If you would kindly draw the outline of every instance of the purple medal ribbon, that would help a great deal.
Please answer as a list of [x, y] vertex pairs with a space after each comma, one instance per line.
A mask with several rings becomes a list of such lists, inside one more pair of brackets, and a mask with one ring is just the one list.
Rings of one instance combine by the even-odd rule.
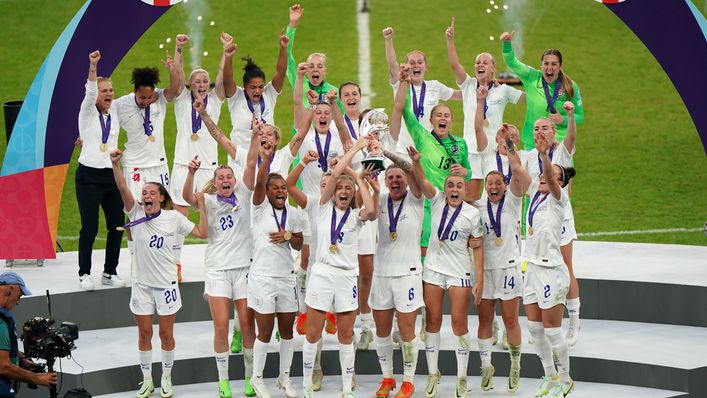
[[445, 204], [443, 211], [442, 218], [440, 224], [438, 228], [437, 235], [440, 242], [441, 242], [447, 239], [449, 235], [453, 225], [460, 213], [463, 205], [458, 206], [450, 218], [448, 223], [445, 229], [445, 225], [449, 211], [449, 204]]
[[349, 131], [353, 139], [356, 140], [358, 139], [357, 136], [356, 132], [352, 123], [352, 122], [348, 116], [349, 115], [344, 115], [344, 118], [347, 125]]
[[326, 172], [328, 169], [328, 160], [327, 162], [330, 147], [331, 139], [331, 134], [328, 129], [324, 148], [322, 151], [321, 141], [319, 137], [319, 133], [315, 131], [315, 141], [317, 149], [318, 157], [318, 163], [323, 172]]
[[[542, 174], [543, 167], [543, 163], [541, 158], [540, 153], [538, 153], [538, 157], [539, 173]], [[548, 157], [552, 160], [554, 153], [555, 147], [556, 147], [554, 143], [553, 143], [548, 154]]]
[[555, 82], [555, 87], [552, 96], [550, 96], [549, 87], [547, 83], [543, 77], [542, 79], [542, 83], [546, 99], [548, 105], [546, 110], [552, 114], [557, 113], [557, 111], [554, 107], [554, 103], [558, 97], [560, 89], [562, 82], [562, 77], [558, 77], [558, 78]]
[[[266, 123], [266, 121], [263, 116], [264, 114], [265, 108], [265, 104], [264, 97], [261, 95], [259, 103], [260, 107], [260, 116], [259, 118], [261, 122]], [[252, 114], [255, 114], [255, 110], [252, 102], [248, 95], [245, 95], [247, 105], [249, 109]]]
[[221, 202], [229, 204], [234, 208], [238, 205], [236, 197], [234, 193], [232, 193], [232, 195], [228, 197], [224, 197], [217, 194], [216, 197], [218, 202]]
[[[193, 108], [194, 98], [193, 93], [192, 96], [192, 104], [191, 115], [192, 129], [192, 133], [196, 133], [201, 129], [202, 123], [202, 119], [200, 114]], [[205, 110], [208, 103], [208, 96], [206, 96], [203, 100], [203, 105]]]
[[502, 161], [499, 151], [497, 149], [496, 154], [496, 156], [497, 168], [499, 172], [503, 174], [505, 178], [506, 184], [509, 184], [512, 176], [512, 171], [509, 160], [509, 169], [508, 174], [504, 174], [503, 168]]
[[108, 139], [111, 128], [111, 117], [110, 112], [108, 115], [106, 120], [104, 122], [103, 114], [98, 107], [96, 107], [98, 111], [99, 115], [99, 119], [101, 127], [102, 133], [102, 144], [106, 144]]
[[[453, 164], [457, 164], [458, 163], [447, 148], [442, 141], [442, 140], [432, 129], [431, 133], [438, 143], [442, 146]], [[452, 141], [452, 145], [456, 145], [456, 140], [450, 133], [448, 136]]]
[[[145, 109], [143, 119], [143, 125], [145, 133], [146, 136], [150, 137], [152, 134], [152, 128], [150, 120], [150, 106], [148, 103], [148, 105]], [[135, 97], [135, 102], [139, 109], [139, 106], [136, 98]]]
[[542, 198], [538, 201], [539, 196], [540, 198], [540, 193], [538, 190], [534, 196], [529, 208], [528, 223], [529, 227], [533, 227], [533, 221], [534, 215], [537, 210], [542, 203], [546, 200], [549, 194], [550, 193], [545, 193]]
[[151, 220], [152, 219], [156, 218], [161, 214], [161, 210], [158, 211], [158, 212], [152, 215], [147, 215], [146, 213], [145, 217], [142, 217], [133, 221], [131, 221], [122, 226], [122, 228], [129, 228], [140, 224]]
[[397, 226], [401, 212], [404, 202], [407, 195], [407, 191], [403, 197], [398, 207], [397, 211], [393, 212], [393, 201], [390, 195], [388, 196], [387, 203], [389, 223], [389, 232], [392, 233], [397, 231]]
[[287, 205], [284, 206], [282, 211], [281, 220], [278, 220], [276, 213], [275, 208], [271, 205], [273, 216], [275, 220], [277, 225], [278, 231], [284, 230], [286, 228], [287, 214]]
[[501, 218], [502, 210], [505, 200], [505, 195], [499, 202], [495, 217], [495, 221], [491, 203], [489, 199], [487, 199], [487, 209], [489, 217], [490, 222], [496, 236], [500, 238], [501, 236]]
[[[275, 154], [273, 153], [270, 157], [270, 162], [268, 166], [268, 174], [270, 174], [270, 170]], [[262, 162], [262, 158], [258, 154], [257, 163], [258, 168], [260, 168]]]
[[[484, 120], [486, 120], [487, 119], [486, 114], [489, 108], [487, 102], [488, 96], [490, 93], [491, 88], [494, 86], [494, 82], [492, 81], [491, 81], [488, 86], [488, 93], [486, 98], [484, 98]], [[477, 91], [479, 87], [479, 82], [477, 80]]]
[[416, 91], [412, 85], [411, 86], [413, 107], [413, 111], [418, 121], [424, 114], [424, 102], [426, 90], [426, 83], [423, 81], [420, 92], [420, 97], [418, 102]]
[[337, 226], [336, 219], [336, 208], [332, 206], [332, 214], [330, 232], [330, 244], [335, 245], [343, 227], [347, 220], [351, 212], [351, 208], [349, 206]]

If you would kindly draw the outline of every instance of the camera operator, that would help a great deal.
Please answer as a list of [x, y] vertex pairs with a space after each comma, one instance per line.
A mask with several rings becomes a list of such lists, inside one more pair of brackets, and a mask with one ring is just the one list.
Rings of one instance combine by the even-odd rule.
[[0, 275], [0, 398], [9, 397], [14, 397], [14, 392], [11, 387], [13, 380], [47, 386], [57, 384], [57, 373], [34, 373], [28, 370], [34, 366], [33, 361], [23, 358], [23, 354], [19, 352], [14, 318], [10, 311], [18, 303], [22, 295], [31, 295], [22, 278], [16, 272], [7, 272]]

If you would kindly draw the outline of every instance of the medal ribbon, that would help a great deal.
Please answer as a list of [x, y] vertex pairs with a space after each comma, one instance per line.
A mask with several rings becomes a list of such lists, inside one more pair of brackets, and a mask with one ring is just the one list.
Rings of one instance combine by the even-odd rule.
[[504, 174], [506, 184], [509, 184], [512, 176], [512, 170], [510, 164], [510, 159], [509, 162], [509, 170], [507, 175], [503, 171], [503, 166], [501, 157], [499, 152], [497, 149], [496, 154], [496, 158], [497, 168], [500, 173]]
[[[270, 174], [270, 170], [275, 154], [273, 153], [270, 157], [270, 162], [268, 166], [268, 174]], [[262, 162], [262, 158], [258, 154], [257, 163], [258, 168], [260, 168]]]
[[[192, 129], [192, 133], [196, 133], [201, 129], [202, 125], [202, 119], [200, 114], [193, 108], [194, 98], [193, 93], [192, 96], [192, 104], [191, 115]], [[208, 103], [208, 96], [206, 96], [203, 100], [203, 105], [205, 110]]]
[[349, 206], [337, 226], [336, 219], [336, 208], [334, 205], [332, 208], [332, 214], [330, 232], [330, 241], [331, 245], [335, 245], [339, 235], [351, 212], [351, 208]]
[[559, 95], [560, 88], [562, 84], [562, 79], [563, 78], [559, 77], [555, 82], [555, 87], [552, 96], [550, 96], [549, 87], [547, 82], [542, 77], [542, 83], [546, 99], [548, 105], [546, 109], [551, 114], [557, 113], [557, 111], [554, 107], [554, 103]]
[[[452, 164], [457, 164], [457, 162], [442, 141], [442, 139], [433, 131], [432, 130], [431, 133], [438, 143], [442, 146], [452, 162]], [[451, 134], [447, 136], [452, 140], [452, 145], [456, 144], [456, 140]]]
[[420, 97], [418, 102], [416, 91], [412, 85], [411, 86], [412, 95], [413, 111], [418, 121], [424, 114], [424, 102], [426, 90], [426, 83], [423, 81], [420, 92]]
[[[541, 158], [540, 153], [538, 153], [537, 158], [538, 158], [539, 172], [541, 175], [542, 173], [543, 167], [543, 163]], [[554, 151], [556, 147], [557, 146], [553, 143], [548, 154], [548, 156], [550, 159], [551, 160], [553, 159]]]
[[449, 205], [445, 204], [440, 224], [438, 228], [437, 234], [439, 241], [443, 241], [447, 239], [454, 223], [461, 211], [463, 204], [458, 206], [450, 218], [448, 223], [445, 229], [445, 224], [447, 220], [447, 216], [449, 212]]
[[501, 238], [501, 218], [502, 210], [505, 200], [505, 195], [499, 202], [495, 217], [495, 221], [491, 203], [489, 199], [487, 199], [487, 210], [490, 222], [493, 229], [497, 237]]
[[283, 207], [281, 218], [281, 220], [278, 220], [276, 213], [275, 208], [271, 205], [273, 216], [276, 222], [278, 229], [278, 231], [284, 230], [286, 228], [287, 214], [287, 206]]
[[392, 233], [397, 231], [397, 226], [401, 212], [407, 193], [406, 191], [398, 207], [397, 211], [393, 212], [393, 200], [389, 194], [387, 201], [389, 224], [389, 232]]
[[238, 205], [236, 197], [234, 193], [233, 193], [228, 197], [224, 197], [217, 194], [216, 197], [218, 202], [221, 202], [229, 204], [234, 208]]
[[[148, 137], [152, 135], [152, 130], [150, 120], [150, 105], [148, 104], [144, 111], [145, 112], [143, 118], [143, 125], [145, 133]], [[135, 97], [135, 102], [139, 109], [139, 106], [136, 98]]]
[[102, 133], [102, 144], [106, 144], [108, 139], [111, 128], [111, 116], [109, 113], [106, 120], [104, 121], [103, 115], [101, 111], [97, 108], [99, 115], [99, 119], [101, 127]]
[[326, 172], [328, 169], [328, 160], [327, 162], [330, 147], [331, 139], [331, 134], [328, 129], [324, 148], [322, 151], [321, 141], [319, 137], [319, 133], [315, 131], [315, 141], [317, 149], [318, 157], [318, 162], [323, 172]]
[[356, 140], [358, 139], [356, 132], [352, 123], [352, 122], [348, 116], [349, 115], [344, 115], [344, 118], [347, 125], [349, 131], [353, 139]]
[[[263, 96], [261, 95], [259, 103], [260, 107], [260, 111], [259, 118], [261, 122], [266, 123], [266, 121], [263, 116], [264, 115], [265, 107], [265, 102]], [[252, 114], [255, 114], [255, 110], [252, 102], [246, 93], [245, 97], [247, 105], [249, 109]]]
[[[488, 93], [486, 98], [484, 98], [484, 120], [486, 120], [487, 119], [486, 114], [488, 110], [488, 105], [487, 103], [488, 95], [490, 95], [490, 91], [494, 84], [493, 80], [489, 82], [488, 87]], [[479, 87], [479, 82], [477, 80], [477, 91]]]
[[161, 214], [161, 210], [158, 211], [158, 212], [153, 215], [147, 215], [147, 213], [145, 217], [142, 217], [133, 221], [131, 221], [122, 226], [122, 228], [129, 228], [140, 224], [151, 220], [152, 219], [156, 218]]
[[533, 225], [533, 221], [534, 215], [537, 210], [542, 203], [546, 200], [549, 194], [550, 193], [545, 193], [542, 198], [538, 202], [538, 198], [539, 198], [541, 194], [538, 190], [534, 196], [529, 208], [528, 224], [531, 228]]

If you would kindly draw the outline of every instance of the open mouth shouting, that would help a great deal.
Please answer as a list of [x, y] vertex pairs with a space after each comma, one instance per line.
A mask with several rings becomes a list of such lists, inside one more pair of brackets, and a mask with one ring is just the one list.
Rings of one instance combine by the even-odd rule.
[[277, 194], [275, 197], [275, 204], [277, 208], [281, 208], [285, 206], [286, 198], [287, 200], [287, 195], [283, 194]]
[[152, 199], [148, 198], [145, 198], [143, 202], [144, 210], [145, 208], [146, 213], [150, 214], [155, 211], [156, 211], [156, 207], [155, 204]]

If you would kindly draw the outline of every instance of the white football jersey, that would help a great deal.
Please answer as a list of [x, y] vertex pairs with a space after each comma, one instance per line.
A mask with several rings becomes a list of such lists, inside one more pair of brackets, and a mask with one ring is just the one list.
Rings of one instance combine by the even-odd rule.
[[[381, 194], [379, 201], [380, 211], [377, 221], [378, 225], [378, 244], [374, 258], [374, 274], [378, 276], [384, 276], [388, 277], [420, 274], [422, 271], [420, 242], [424, 212], [424, 197], [417, 198], [408, 190], [401, 210], [396, 229], [397, 236], [395, 240], [391, 239], [389, 227], [390, 227], [388, 204], [389, 193]], [[393, 214], [397, 213], [401, 201], [393, 201]]]
[[[174, 210], [161, 210], [160, 215], [148, 221], [141, 223], [130, 228], [134, 244], [134, 254], [132, 258], [132, 276], [134, 281], [147, 286], [158, 288], [168, 288], [177, 284], [177, 269], [173, 249], [178, 236], [188, 236], [194, 228], [194, 224], [180, 213]], [[136, 202], [131, 211], [126, 213], [131, 221], [145, 217], [144, 208]]]
[[[87, 80], [85, 87], [85, 95], [80, 108], [78, 119], [79, 135], [83, 143], [81, 149], [78, 161], [82, 165], [94, 168], [112, 168], [112, 164], [110, 158], [110, 152], [117, 149], [120, 127], [118, 111], [116, 106], [110, 106], [108, 115], [103, 115], [98, 110], [96, 106], [96, 102], [98, 95], [97, 81], [93, 81]], [[102, 137], [102, 132], [101, 117], [107, 128], [108, 118], [110, 118], [110, 127], [106, 143], [106, 151], [101, 151]]]
[[[437, 190], [435, 197], [430, 201], [431, 211], [431, 230], [429, 244], [425, 261], [425, 267], [437, 272], [454, 277], [466, 279], [474, 279], [474, 263], [468, 247], [468, 241], [470, 237], [479, 237], [483, 235], [482, 230], [481, 215], [478, 209], [462, 200], [461, 211], [449, 230], [448, 236], [443, 240], [441, 246], [438, 234], [446, 202], [445, 192]], [[442, 233], [448, 228], [453, 214], [457, 209], [450, 206], [447, 215]]]
[[493, 215], [494, 220], [496, 220], [498, 207], [499, 203], [495, 203], [488, 201], [488, 197], [485, 192], [478, 202], [480, 206], [479, 210], [482, 216], [484, 231], [484, 268], [489, 270], [494, 269], [501, 269], [516, 266], [520, 263], [520, 218], [522, 198], [515, 196], [508, 188], [505, 193], [505, 198], [500, 216], [501, 218], [501, 245], [499, 246], [496, 240], [497, 236], [490, 221], [489, 208], [489, 204]]
[[262, 94], [262, 110], [260, 103], [252, 103], [253, 111], [249, 108], [244, 89], [240, 86], [238, 86], [234, 95], [227, 100], [232, 124], [232, 129], [230, 135], [230, 140], [235, 143], [238, 147], [248, 151], [250, 144], [252, 133], [252, 121], [253, 115], [269, 124], [274, 125], [274, 112], [277, 99], [279, 94], [272, 85], [272, 82], [268, 82], [265, 87]]
[[[202, 169], [215, 169], [218, 165], [217, 143], [211, 136], [205, 123], [201, 122], [199, 128], [196, 132], [198, 138], [195, 140], [191, 139], [193, 131], [192, 120], [193, 114], [198, 115], [193, 109], [192, 92], [184, 88], [180, 94], [174, 100], [174, 107], [177, 130], [177, 134], [175, 142], [175, 147], [174, 164], [188, 165], [191, 160], [198, 154]], [[206, 112], [216, 125], [219, 121], [222, 102], [216, 93], [212, 90], [207, 97]]]
[[205, 195], [206, 210], [209, 228], [208, 243], [205, 254], [205, 266], [208, 271], [218, 271], [239, 268], [249, 267], [252, 261], [253, 247], [252, 232], [250, 226], [251, 197], [252, 193], [240, 180], [236, 185], [234, 194], [236, 204], [235, 209], [231, 204], [217, 199], [217, 195]]
[[358, 236], [363, 223], [360, 219], [359, 213], [360, 209], [351, 209], [346, 221], [338, 235], [335, 239], [336, 250], [333, 254], [330, 250], [331, 243], [332, 221], [332, 212], [335, 212], [336, 216], [334, 230], [339, 225], [345, 213], [334, 206], [334, 202], [331, 201], [323, 205], [316, 203], [319, 208], [316, 213], [316, 220], [312, 225], [318, 225], [317, 231], [316, 260], [317, 264], [324, 264], [338, 269], [346, 275], [358, 275]]
[[[572, 159], [575, 152], [570, 153], [563, 143], [556, 144], [555, 148], [552, 152], [552, 157], [548, 151], [548, 154], [553, 164], [565, 167], [569, 167], [572, 166]], [[526, 169], [533, 181], [539, 182], [539, 177], [542, 172], [540, 165], [540, 159], [538, 149], [532, 149], [528, 154], [526, 162]]]
[[[337, 130], [330, 129], [331, 138], [328, 152], [325, 151], [327, 134], [317, 134], [314, 129], [310, 128], [298, 152], [301, 160], [309, 150], [317, 152], [317, 147], [315, 139], [315, 133], [319, 136], [322, 151], [326, 156], [327, 169], [329, 163], [335, 158], [344, 154], [344, 150], [339, 138]], [[320, 165], [319, 161], [311, 161], [304, 169], [300, 178], [302, 185], [302, 189], [305, 194], [320, 198], [320, 185], [321, 177], [324, 171]]]
[[[561, 197], [558, 201], [549, 193], [539, 195], [535, 204], [538, 208], [534, 213], [532, 226], [530, 220], [530, 211], [533, 206], [533, 199], [538, 191], [539, 183], [533, 181], [528, 189], [530, 200], [528, 211], [526, 215], [528, 233], [525, 240], [524, 253], [525, 260], [541, 266], [549, 267], [564, 266], [564, 261], [560, 251], [561, 234], [565, 208], [568, 202], [568, 196], [566, 190], [561, 190]], [[546, 194], [546, 199], [538, 204]], [[529, 234], [532, 227], [533, 234]]]
[[[418, 119], [420, 123], [426, 130], [431, 131], [432, 127], [430, 120], [431, 110], [438, 104], [440, 100], [445, 101], [449, 100], [454, 93], [453, 89], [436, 80], [425, 80], [425, 93], [423, 107], [424, 105], [424, 115]], [[401, 123], [400, 134], [398, 140], [399, 147], [403, 149], [414, 145], [413, 141], [406, 127], [405, 123]], [[419, 102], [422, 86], [411, 86], [411, 89], [415, 91], [415, 95]], [[400, 83], [397, 82], [391, 85], [393, 89], [393, 97], [395, 97]], [[412, 91], [410, 94], [412, 102]]]
[[[289, 242], [284, 242], [277, 244], [270, 243], [269, 238], [270, 233], [278, 232], [278, 223], [282, 218], [282, 210], [275, 210], [266, 197], [260, 205], [252, 204], [251, 213], [254, 249], [253, 254], [253, 262], [251, 266], [250, 273], [254, 275], [277, 277], [285, 277], [292, 276], [294, 272], [292, 255]], [[286, 204], [285, 208], [287, 213], [285, 224], [285, 229], [293, 233], [302, 232], [305, 221], [305, 216], [301, 210]]]
[[[112, 106], [116, 107], [118, 111], [119, 124], [127, 132], [127, 140], [122, 156], [122, 164], [124, 168], [145, 168], [166, 165], [166, 157], [164, 145], [164, 122], [166, 114], [166, 106], [167, 102], [162, 89], [156, 89], [157, 100], [146, 108], [139, 108], [136, 102], [134, 93], [123, 96], [114, 101]], [[155, 140], [151, 141], [145, 131], [146, 124]], [[149, 116], [149, 123], [146, 116], [146, 109]]]

